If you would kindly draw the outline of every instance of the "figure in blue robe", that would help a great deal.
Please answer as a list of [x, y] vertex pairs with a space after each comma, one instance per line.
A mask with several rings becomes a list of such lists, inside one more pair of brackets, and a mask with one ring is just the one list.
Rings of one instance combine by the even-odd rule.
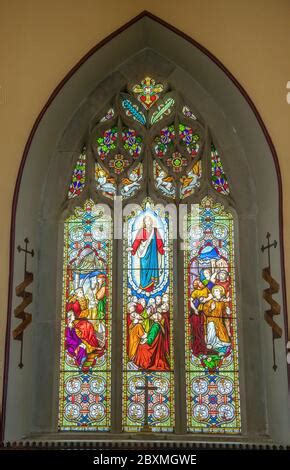
[[133, 256], [137, 255], [140, 259], [140, 288], [145, 291], [148, 292], [152, 291], [159, 283], [159, 272], [158, 253], [162, 255], [165, 253], [163, 241], [157, 229], [153, 227], [153, 219], [149, 216], [145, 216], [143, 222], [143, 227], [139, 230], [133, 243], [131, 251]]

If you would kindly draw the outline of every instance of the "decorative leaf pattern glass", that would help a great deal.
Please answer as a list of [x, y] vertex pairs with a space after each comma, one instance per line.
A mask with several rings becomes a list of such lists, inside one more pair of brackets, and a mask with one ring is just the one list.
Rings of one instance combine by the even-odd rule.
[[140, 124], [145, 125], [146, 123], [146, 118], [144, 114], [135, 103], [133, 103], [130, 99], [126, 98], [122, 100], [122, 105], [124, 109], [127, 116], [132, 118], [140, 123]]

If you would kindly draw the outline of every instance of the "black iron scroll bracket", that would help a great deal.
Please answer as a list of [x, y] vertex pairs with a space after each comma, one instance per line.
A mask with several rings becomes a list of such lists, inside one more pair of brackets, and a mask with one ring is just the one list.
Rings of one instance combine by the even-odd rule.
[[267, 245], [262, 245], [261, 250], [264, 253], [267, 249], [268, 259], [268, 266], [262, 270], [262, 276], [265, 281], [269, 284], [268, 288], [264, 289], [263, 296], [266, 301], [271, 307], [265, 311], [264, 317], [266, 321], [272, 330], [272, 336], [273, 358], [273, 368], [275, 372], [277, 369], [275, 349], [275, 340], [282, 337], [282, 330], [278, 324], [274, 321], [274, 316], [280, 315], [281, 311], [280, 305], [272, 298], [273, 294], [279, 293], [280, 287], [278, 283], [272, 276], [271, 273], [271, 263], [270, 250], [277, 247], [277, 241], [270, 242], [271, 234], [268, 232], [266, 235], [267, 241]]
[[14, 309], [14, 316], [18, 319], [22, 320], [20, 324], [13, 330], [13, 338], [20, 341], [20, 360], [18, 364], [19, 368], [23, 368], [23, 337], [24, 331], [31, 322], [32, 320], [32, 315], [25, 311], [26, 307], [31, 303], [33, 298], [31, 293], [26, 291], [26, 287], [33, 282], [33, 273], [27, 271], [27, 257], [29, 254], [32, 258], [34, 255], [34, 250], [28, 250], [28, 246], [29, 242], [28, 238], [24, 239], [25, 244], [25, 249], [18, 245], [17, 249], [19, 253], [23, 252], [25, 253], [24, 266], [24, 280], [15, 288], [16, 296], [22, 298], [22, 301], [20, 305]]

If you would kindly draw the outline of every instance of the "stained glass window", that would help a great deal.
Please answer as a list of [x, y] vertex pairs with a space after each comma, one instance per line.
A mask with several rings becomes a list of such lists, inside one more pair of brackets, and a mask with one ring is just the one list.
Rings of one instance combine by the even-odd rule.
[[115, 178], [114, 177], [109, 175], [109, 174], [100, 164], [96, 163], [95, 164], [95, 171], [96, 189], [102, 192], [102, 194], [110, 198], [113, 198], [117, 191]]
[[76, 163], [75, 167], [73, 171], [72, 177], [68, 192], [68, 198], [72, 198], [77, 197], [81, 193], [84, 188], [85, 184], [86, 170], [86, 157], [85, 148], [80, 155]]
[[170, 115], [174, 107], [175, 103], [175, 101], [173, 97], [169, 96], [167, 97], [166, 97], [162, 100], [158, 101], [157, 109], [153, 112], [150, 120], [150, 124], [153, 125], [165, 117]]
[[168, 175], [168, 174], [160, 165], [155, 159], [153, 162], [153, 173], [155, 185], [158, 190], [163, 194], [168, 197], [175, 198], [176, 192], [176, 185], [175, 185], [173, 177]]
[[234, 233], [233, 218], [230, 212], [225, 211], [222, 205], [214, 203], [213, 199], [206, 197], [200, 205], [196, 204], [186, 220], [186, 231], [188, 238], [185, 253], [185, 312], [186, 334], [186, 369], [187, 403], [187, 427], [189, 432], [236, 433], [241, 432], [240, 415], [238, 347], [237, 342], [237, 327], [235, 281]]
[[116, 141], [117, 139], [117, 134], [118, 128], [115, 126], [106, 130], [102, 133], [102, 136], [97, 139], [98, 146], [97, 151], [99, 155], [102, 160], [106, 158], [109, 153], [117, 147]]
[[[184, 181], [188, 175], [191, 180], [191, 188], [198, 186], [197, 181], [201, 176], [201, 164], [196, 165], [201, 147], [201, 137], [199, 131], [196, 131], [191, 127], [181, 122], [176, 128], [174, 124], [162, 128], [158, 135], [154, 138], [152, 151], [154, 155], [168, 167], [168, 170], [176, 174], [180, 174], [182, 178], [178, 180], [181, 182], [180, 195], [181, 198], [188, 196], [189, 194], [193, 194], [194, 191], [184, 191]], [[189, 182], [189, 178], [185, 183]], [[156, 172], [156, 165], [155, 167], [155, 174]]]
[[213, 143], [211, 145], [211, 156], [212, 178], [212, 184], [215, 190], [220, 193], [226, 195], [230, 194], [229, 193], [229, 187], [226, 176], [224, 172], [221, 160], [216, 148], [215, 147]]
[[147, 431], [172, 432], [174, 427], [174, 404], [173, 339], [172, 254], [172, 248], [169, 233], [169, 220], [168, 216], [160, 214], [150, 201], [145, 201], [142, 207], [128, 216], [125, 223], [124, 254], [125, 264], [123, 314], [124, 329], [123, 386], [123, 430], [128, 431]]
[[122, 107], [124, 108], [126, 116], [130, 117], [138, 122], [143, 125], [147, 124], [146, 123], [146, 118], [144, 114], [136, 103], [133, 103], [129, 96], [124, 94], [125, 95], [121, 95], [121, 99]]
[[137, 98], [147, 111], [151, 106], [153, 106], [158, 99], [160, 93], [164, 90], [164, 85], [160, 83], [156, 84], [155, 80], [150, 77], [145, 77], [141, 82], [141, 84], [137, 84], [133, 86], [132, 91], [137, 97]]
[[120, 189], [121, 196], [125, 199], [132, 196], [136, 194], [136, 193], [141, 187], [141, 183], [143, 175], [143, 166], [140, 162], [129, 174], [127, 178], [123, 178], [121, 181], [121, 191]]
[[171, 157], [166, 160], [167, 166], [171, 167], [174, 172], [179, 173], [183, 170], [183, 167], [186, 167], [188, 164], [188, 160], [182, 156], [183, 155], [179, 152], [173, 152]]
[[154, 147], [154, 151], [157, 157], [161, 158], [163, 157], [174, 148], [174, 142], [175, 132], [174, 125], [171, 125], [167, 127], [162, 129], [160, 133], [160, 136], [156, 137], [154, 143], [155, 143]]
[[112, 247], [111, 234], [111, 219], [104, 213], [103, 208], [99, 208], [89, 199], [82, 208], [77, 208], [74, 214], [65, 221], [64, 228], [63, 292], [61, 330], [60, 388], [59, 403], [59, 429], [63, 431], [81, 430], [94, 430], [105, 431], [110, 429], [111, 415], [111, 292]]
[[[113, 242], [116, 252], [112, 252], [112, 220], [103, 207], [88, 199], [83, 207], [77, 207], [64, 224], [63, 293], [61, 331], [61, 350], [59, 406], [59, 429], [67, 431], [111, 431], [111, 418], [117, 410], [111, 409], [111, 307], [114, 295], [122, 289], [123, 302], [116, 301], [117, 308], [114, 324], [119, 332], [123, 327], [122, 348], [122, 390], [114, 390], [115, 396], [122, 397], [122, 428], [124, 432], [175, 432], [175, 404], [184, 395], [187, 400], [179, 406], [189, 433], [239, 433], [241, 429], [240, 411], [235, 279], [234, 222], [232, 215], [219, 203], [205, 195], [215, 189], [219, 194], [218, 201], [229, 196], [229, 186], [223, 168], [221, 156], [212, 142], [210, 130], [204, 126], [194, 110], [169, 83], [146, 75], [141, 81], [132, 82], [109, 99], [106, 106], [93, 122], [86, 145], [90, 152], [82, 152], [74, 168], [67, 199], [77, 198], [85, 187], [91, 198], [115, 208], [115, 197], [120, 197], [126, 212], [123, 229], [123, 267], [116, 267], [116, 284], [112, 290], [112, 260], [120, 256], [120, 241]], [[173, 216], [162, 210], [162, 203], [173, 205], [177, 212], [180, 202], [189, 210], [185, 225], [187, 237], [184, 253], [172, 239]], [[180, 377], [175, 366], [184, 360], [184, 351], [173, 351], [175, 325], [185, 336], [186, 390], [181, 390]], [[184, 262], [184, 286], [180, 284], [178, 272]]]
[[115, 115], [115, 112], [113, 108], [109, 108], [105, 115], [100, 119], [101, 124], [102, 123], [112, 119]]
[[187, 126], [180, 122], [179, 127], [179, 135], [182, 145], [184, 145], [187, 151], [192, 157], [196, 156], [200, 147], [200, 137], [197, 132], [196, 134], [191, 127]]
[[181, 184], [180, 191], [180, 198], [183, 199], [193, 194], [198, 187], [200, 187], [200, 181], [202, 174], [202, 164], [200, 160], [198, 160], [192, 167], [188, 173], [182, 177], [180, 179]]
[[112, 168], [112, 169], [115, 174], [119, 174], [123, 172], [124, 171], [126, 167], [128, 167], [130, 163], [124, 156], [120, 154], [116, 154], [113, 159], [112, 158], [109, 162], [109, 167]]
[[134, 129], [124, 128], [122, 132], [123, 147], [129, 154], [135, 158], [139, 157], [142, 150], [142, 138], [137, 133]]
[[182, 109], [182, 113], [183, 113], [185, 117], [195, 120], [197, 120], [197, 118], [193, 113], [188, 106], [184, 105]]

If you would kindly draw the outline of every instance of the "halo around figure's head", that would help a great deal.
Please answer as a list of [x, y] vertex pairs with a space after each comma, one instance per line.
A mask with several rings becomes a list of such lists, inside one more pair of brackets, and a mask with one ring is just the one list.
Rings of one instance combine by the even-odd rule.
[[213, 293], [213, 296], [215, 291], [219, 291], [222, 298], [225, 294], [225, 290], [224, 287], [219, 285], [215, 285], [212, 289], [212, 295]]
[[143, 219], [143, 226], [144, 228], [149, 227], [153, 227], [154, 223], [152, 217], [149, 215], [145, 215]]

